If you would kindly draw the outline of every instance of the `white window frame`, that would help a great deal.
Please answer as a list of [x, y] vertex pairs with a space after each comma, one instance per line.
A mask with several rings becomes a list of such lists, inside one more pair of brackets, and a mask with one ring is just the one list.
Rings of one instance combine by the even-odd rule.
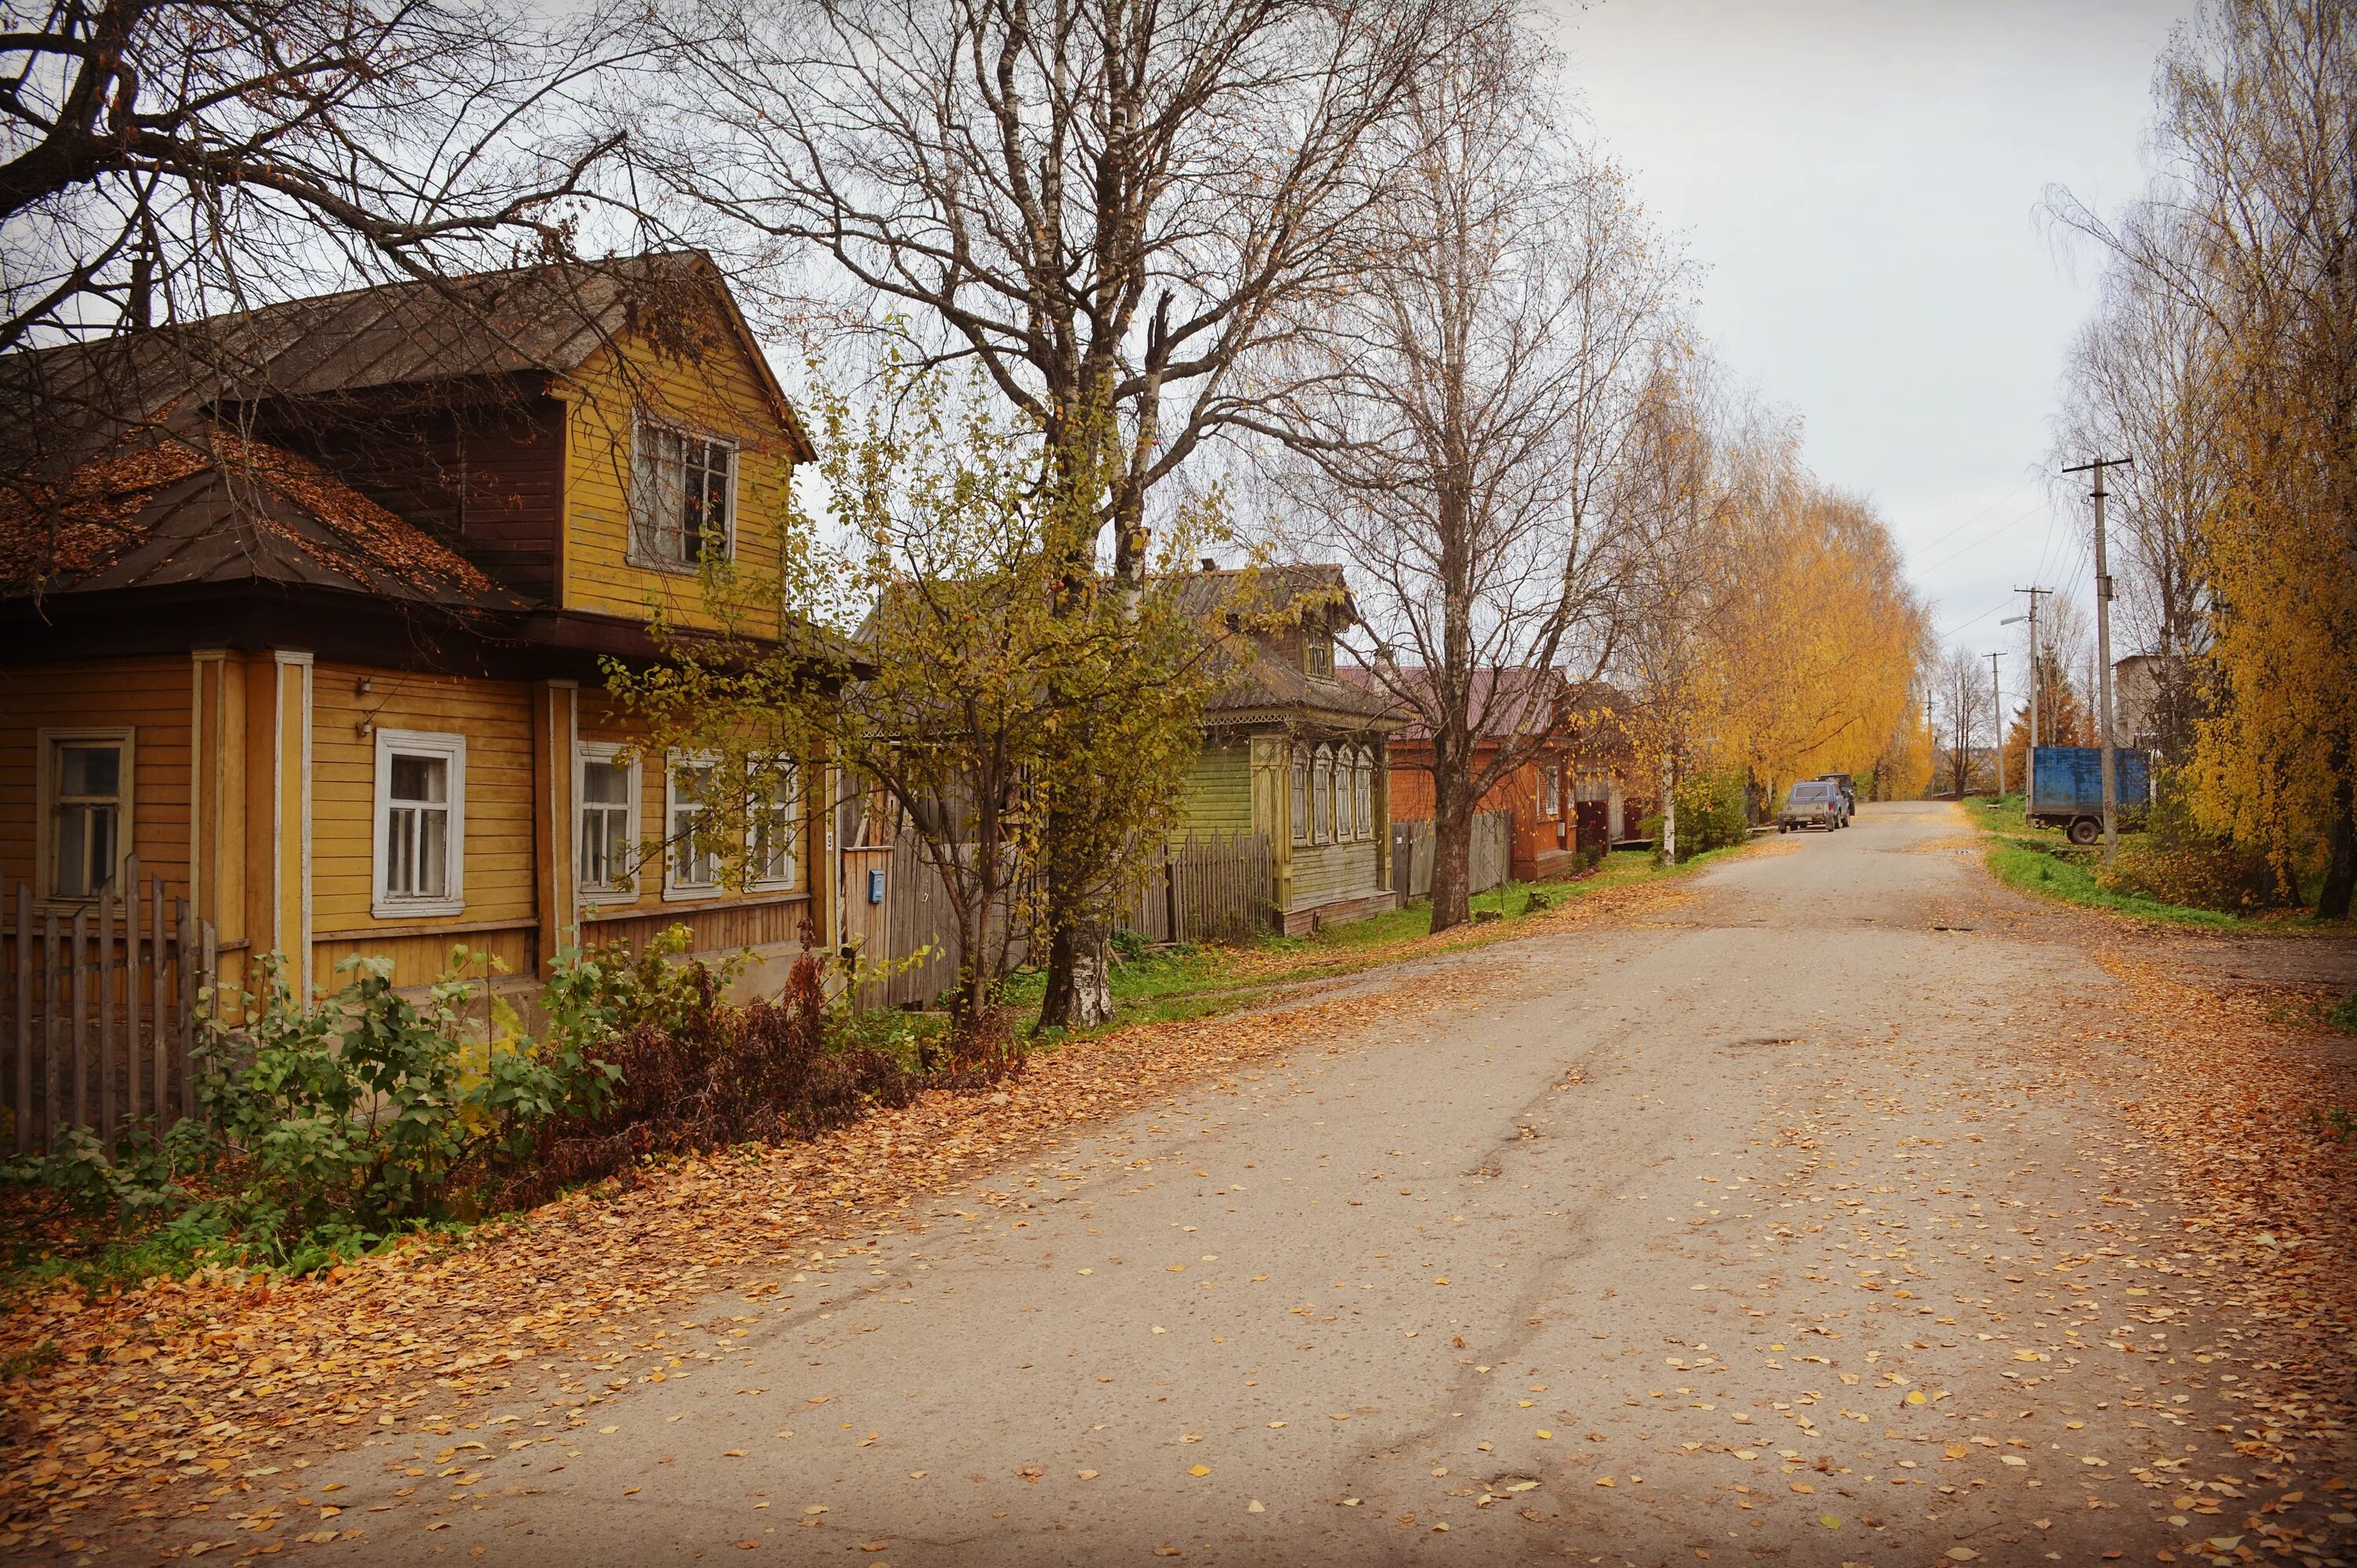
[[[464, 911], [465, 791], [467, 743], [464, 734], [379, 729], [375, 733], [373, 805], [371, 815], [371, 915], [380, 919], [403, 919], [457, 915]], [[446, 843], [446, 897], [391, 896], [387, 887], [389, 866], [384, 844], [392, 809], [391, 762], [395, 755], [442, 758], [447, 764], [449, 821]]]
[[780, 754], [764, 759], [787, 776], [791, 781], [786, 796], [770, 804], [769, 811], [784, 812], [788, 831], [787, 868], [783, 877], [758, 876], [759, 825], [748, 813], [747, 852], [747, 886], [748, 891], [787, 891], [799, 886], [802, 859], [800, 839], [802, 787], [800, 766], [795, 759]]
[[111, 881], [119, 886], [135, 835], [135, 725], [41, 728], [37, 733], [37, 791], [36, 898], [44, 908], [80, 908], [94, 905], [97, 895], [68, 896], [57, 894], [58, 750], [64, 746], [114, 744], [120, 751], [117, 800], [118, 822]]
[[629, 904], [637, 901], [639, 891], [635, 873], [630, 874], [630, 886], [595, 886], [587, 882], [581, 856], [584, 828], [589, 805], [586, 799], [586, 768], [592, 763], [621, 766], [626, 775], [625, 824], [621, 848], [626, 854], [634, 854], [640, 837], [640, 822], [642, 795], [642, 771], [639, 753], [624, 743], [584, 741], [576, 743], [574, 765], [574, 843], [576, 888], [578, 900], [585, 905]]
[[1538, 769], [1541, 797], [1541, 814], [1547, 819], [1556, 819], [1562, 817], [1562, 771], [1559, 764], [1544, 764]]
[[1361, 841], [1372, 840], [1374, 836], [1372, 801], [1375, 765], [1372, 752], [1361, 751], [1356, 772], [1355, 784], [1356, 804], [1356, 837]]
[[680, 847], [675, 828], [681, 802], [677, 786], [681, 768], [718, 768], [719, 758], [712, 753], [674, 750], [666, 754], [664, 765], [664, 812], [662, 825], [663, 900], [673, 902], [705, 900], [724, 896], [727, 890], [717, 865], [713, 882], [685, 882], [679, 875]]
[[[733, 561], [740, 515], [740, 446], [736, 438], [683, 423], [639, 413], [633, 418], [628, 502], [629, 524], [626, 561], [637, 567], [675, 575], [695, 575], [706, 560]], [[726, 490], [727, 513], [716, 558], [706, 544], [698, 559], [673, 559], [649, 546], [659, 534], [654, 513], [661, 499], [652, 443], [666, 435], [683, 441], [695, 441], [725, 448], [728, 454]]]

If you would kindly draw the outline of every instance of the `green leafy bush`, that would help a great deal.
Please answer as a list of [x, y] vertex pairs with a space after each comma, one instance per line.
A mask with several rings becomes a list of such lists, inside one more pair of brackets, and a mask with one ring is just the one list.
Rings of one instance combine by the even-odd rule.
[[781, 1002], [735, 1006], [721, 1000], [737, 968], [681, 959], [686, 934], [681, 929], [636, 956], [616, 947], [562, 955], [538, 995], [544, 1032], [527, 1036], [515, 1012], [484, 984], [454, 977], [483, 961], [464, 951], [421, 1001], [402, 995], [384, 960], [348, 960], [339, 992], [302, 1007], [275, 953], [257, 962], [255, 993], [221, 992], [209, 1021], [190, 1067], [198, 1112], [159, 1139], [136, 1123], [108, 1146], [87, 1128], [72, 1131], [55, 1152], [0, 1164], [0, 1187], [13, 1196], [0, 1217], [0, 1235], [20, 1261], [77, 1221], [104, 1247], [146, 1248], [189, 1265], [216, 1255], [304, 1272], [412, 1229], [541, 1202], [572, 1183], [623, 1173], [646, 1158], [757, 1139], [802, 1136], [853, 1120], [873, 1103], [903, 1104], [922, 1082], [823, 989], [817, 960], [802, 954]]
[[[1684, 779], [1677, 787], [1677, 860], [1682, 863], [1710, 851], [1745, 843], [1749, 836], [1749, 822], [1746, 813], [1743, 780], [1735, 775], [1713, 774]], [[1639, 834], [1659, 843], [1663, 819], [1659, 811], [1641, 819]]]

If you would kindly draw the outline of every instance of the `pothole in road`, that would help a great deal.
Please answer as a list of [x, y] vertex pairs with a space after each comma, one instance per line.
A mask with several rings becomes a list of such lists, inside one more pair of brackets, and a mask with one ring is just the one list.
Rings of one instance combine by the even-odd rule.
[[1758, 1036], [1726, 1042], [1727, 1048], [1764, 1047], [1785, 1047], [1800, 1044], [1797, 1037], [1786, 1036]]

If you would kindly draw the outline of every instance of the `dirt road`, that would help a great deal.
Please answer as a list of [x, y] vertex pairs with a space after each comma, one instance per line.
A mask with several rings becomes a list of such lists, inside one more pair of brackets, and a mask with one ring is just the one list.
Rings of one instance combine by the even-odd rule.
[[[1869, 807], [1850, 831], [1786, 841], [1713, 871], [1670, 913], [1483, 950], [1494, 984], [1477, 1008], [1415, 1015], [1243, 1071], [992, 1179], [1014, 1202], [940, 1207], [915, 1225], [805, 1254], [770, 1296], [726, 1295], [642, 1338], [611, 1383], [569, 1383], [438, 1437], [407, 1434], [276, 1477], [282, 1538], [320, 1509], [363, 1535], [307, 1549], [324, 1561], [651, 1563], [746, 1553], [751, 1562], [927, 1564], [1574, 1563], [2146, 1563], [2274, 1549], [2244, 1515], [2285, 1531], [2284, 1560], [2339, 1563], [2352, 1531], [2332, 1454], [2313, 1443], [2234, 1449], [2255, 1419], [2237, 1395], [2269, 1350], [2206, 1273], [2201, 1242], [2179, 1242], [2102, 1077], [2070, 1070], [2071, 1026], [2116, 1007], [2115, 987], [2072, 930], [1991, 885], [1951, 807]], [[231, 1523], [178, 1520], [169, 1540], [221, 1539]]]

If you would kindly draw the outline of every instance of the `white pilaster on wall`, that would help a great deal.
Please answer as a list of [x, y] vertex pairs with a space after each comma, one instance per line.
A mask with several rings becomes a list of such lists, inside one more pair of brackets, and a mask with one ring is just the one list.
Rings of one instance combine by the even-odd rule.
[[[272, 945], [287, 957], [290, 981], [302, 1006], [307, 1011], [312, 985], [312, 782], [313, 656], [308, 650], [274, 650], [274, 699]], [[290, 805], [296, 815], [291, 886], [287, 861], [288, 833], [285, 814]]]

